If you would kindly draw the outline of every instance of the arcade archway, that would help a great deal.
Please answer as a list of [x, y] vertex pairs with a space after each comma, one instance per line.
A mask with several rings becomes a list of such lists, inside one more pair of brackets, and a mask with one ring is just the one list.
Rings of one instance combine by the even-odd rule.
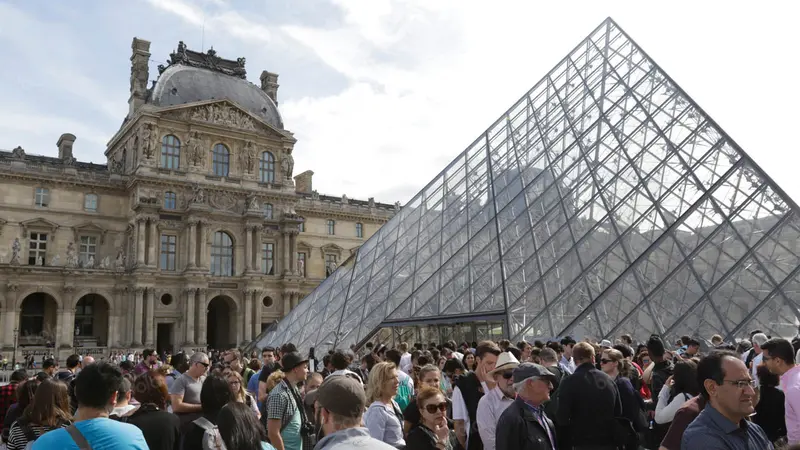
[[107, 346], [108, 340], [109, 318], [109, 304], [105, 297], [98, 294], [87, 294], [80, 298], [76, 304], [73, 331], [76, 346], [83, 347], [102, 347]]
[[236, 303], [229, 297], [220, 295], [215, 297], [209, 302], [207, 310], [206, 332], [208, 348], [216, 349], [228, 349], [236, 346], [238, 342], [237, 309]]
[[25, 297], [22, 302], [18, 327], [18, 345], [22, 347], [27, 346], [54, 346], [56, 341], [57, 327], [58, 303], [51, 295], [41, 292], [36, 292]]

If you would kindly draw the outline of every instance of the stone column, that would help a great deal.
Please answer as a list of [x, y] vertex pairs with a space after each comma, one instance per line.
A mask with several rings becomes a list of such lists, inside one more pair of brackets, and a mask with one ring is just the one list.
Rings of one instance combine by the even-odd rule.
[[287, 273], [285, 272], [291, 273], [293, 272], [290, 263], [290, 236], [288, 232], [284, 231], [283, 238], [284, 236], [283, 255], [283, 263], [282, 272]]
[[118, 345], [119, 339], [118, 335], [119, 331], [119, 314], [115, 311], [113, 315], [109, 314], [108, 327], [108, 336], [106, 344], [109, 348], [115, 347]]
[[197, 289], [193, 288], [187, 288], [185, 291], [185, 314], [184, 321], [185, 319], [184, 328], [185, 333], [184, 340], [184, 344], [190, 346], [195, 344], [195, 323], [196, 295]]
[[252, 269], [253, 255], [253, 242], [252, 233], [253, 225], [246, 225], [245, 230], [245, 271], [249, 273]]
[[250, 342], [252, 338], [252, 305], [253, 299], [255, 292], [254, 290], [244, 290], [244, 312], [243, 337], [243, 341]]
[[262, 272], [261, 262], [262, 254], [261, 256], [262, 249], [262, 245], [260, 231], [260, 227], [256, 226], [252, 231], [253, 235], [254, 249], [255, 253], [254, 258], [254, 270], [257, 274]]
[[200, 289], [198, 297], [197, 318], [197, 339], [196, 341], [199, 346], [207, 346], [207, 316], [208, 294], [208, 289]]
[[200, 266], [205, 269], [209, 269], [209, 263], [208, 259], [210, 255], [206, 247], [207, 240], [210, 235], [210, 222], [206, 221], [200, 221], [200, 231], [198, 239], [198, 244], [197, 251], [199, 252]]
[[146, 235], [145, 231], [146, 225], [146, 218], [142, 217], [137, 217], [136, 221], [137, 225], [136, 239], [137, 251], [137, 265], [141, 266], [145, 264], [145, 241]]
[[251, 339], [255, 339], [260, 333], [261, 313], [260, 315], [261, 307], [261, 298], [263, 294], [261, 291], [255, 291], [254, 289], [253, 294], [252, 310], [251, 329]]
[[148, 252], [148, 265], [153, 267], [157, 267], [157, 261], [156, 259], [158, 243], [159, 243], [160, 239], [159, 233], [157, 229], [157, 224], [158, 220], [156, 216], [151, 216], [149, 219], [149, 234], [150, 238]]
[[145, 325], [145, 346], [152, 349], [155, 342], [154, 308], [155, 302], [154, 303], [155, 289], [151, 287], [147, 289], [146, 293], [147, 297], [146, 302]]
[[8, 284], [5, 288], [5, 299], [4, 304], [5, 308], [4, 319], [4, 326], [2, 334], [2, 342], [9, 347], [14, 347], [14, 340], [13, 331], [18, 328], [19, 324], [17, 317], [18, 284]]
[[284, 292], [283, 294], [282, 292], [283, 302], [283, 317], [286, 317], [291, 309], [292, 309], [291, 300], [291, 294], [288, 292]]
[[197, 220], [190, 220], [188, 230], [188, 237], [187, 241], [188, 247], [188, 260], [185, 268], [189, 269], [196, 267], [197, 237]]
[[293, 231], [290, 234], [290, 271], [293, 273], [298, 273], [297, 263], [296, 258], [297, 260], [297, 242], [296, 244], [297, 236], [297, 232]]
[[137, 347], [141, 347], [143, 342], [142, 337], [143, 327], [142, 323], [143, 317], [143, 299], [145, 288], [137, 287], [135, 289], [133, 315], [133, 331], [132, 346]]

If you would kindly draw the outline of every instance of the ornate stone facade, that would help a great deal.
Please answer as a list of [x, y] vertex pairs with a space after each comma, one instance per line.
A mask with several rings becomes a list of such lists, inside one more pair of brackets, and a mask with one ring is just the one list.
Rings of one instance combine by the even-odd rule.
[[[146, 90], [149, 42], [133, 39], [130, 112], [119, 131], [109, 140], [106, 165], [78, 162], [72, 155], [73, 135], [65, 134], [59, 140], [59, 157], [35, 156], [20, 148], [0, 154], [0, 343], [5, 354], [16, 345], [18, 360], [26, 352], [53, 353], [63, 359], [79, 345], [85, 353], [105, 354], [111, 351], [155, 347], [174, 350], [239, 345], [253, 340], [265, 327], [281, 318], [326, 277], [332, 266], [340, 264], [396, 212], [393, 205], [317, 194], [311, 187], [311, 170], [293, 177], [295, 139], [279, 120], [268, 120], [250, 105], [240, 105], [236, 99], [208, 99], [166, 106], [153, 99], [159, 83]], [[268, 93], [244, 81], [244, 58], [232, 62], [213, 56], [193, 65], [199, 54], [180, 47], [170, 67], [161, 69], [162, 77], [180, 65], [229, 77], [253, 92], [237, 93], [243, 99], [264, 94], [265, 107], [275, 108], [276, 82], [267, 83]]]

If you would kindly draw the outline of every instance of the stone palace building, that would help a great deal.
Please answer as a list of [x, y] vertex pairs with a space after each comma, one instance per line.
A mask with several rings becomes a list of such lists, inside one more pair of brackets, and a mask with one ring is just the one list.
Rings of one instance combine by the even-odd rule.
[[263, 71], [260, 88], [246, 80], [245, 59], [222, 60], [213, 49], [205, 53], [190, 51], [181, 41], [166, 67], [158, 66], [159, 77], [148, 87], [149, 41], [134, 38], [132, 45], [129, 113], [107, 146], [105, 165], [77, 161], [73, 155], [74, 135], [67, 133], [58, 138], [58, 158], [27, 154], [22, 147], [0, 152], [0, 345], [8, 358], [16, 345], [16, 355], [53, 353], [62, 360], [77, 348], [86, 355], [151, 347], [168, 350], [230, 347], [249, 342], [295, 306], [399, 209], [399, 205], [320, 195], [312, 188], [312, 170], [294, 175], [294, 135], [285, 128], [277, 107], [278, 74]]

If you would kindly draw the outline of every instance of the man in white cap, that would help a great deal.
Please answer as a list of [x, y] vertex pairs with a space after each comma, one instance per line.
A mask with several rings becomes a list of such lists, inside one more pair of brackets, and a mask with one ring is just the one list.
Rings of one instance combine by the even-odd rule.
[[498, 357], [495, 369], [489, 373], [497, 385], [479, 400], [476, 416], [478, 429], [483, 445], [484, 450], [495, 450], [496, 431], [496, 425], [503, 411], [514, 402], [515, 396], [513, 385], [513, 371], [521, 363], [509, 352], [503, 352]]

